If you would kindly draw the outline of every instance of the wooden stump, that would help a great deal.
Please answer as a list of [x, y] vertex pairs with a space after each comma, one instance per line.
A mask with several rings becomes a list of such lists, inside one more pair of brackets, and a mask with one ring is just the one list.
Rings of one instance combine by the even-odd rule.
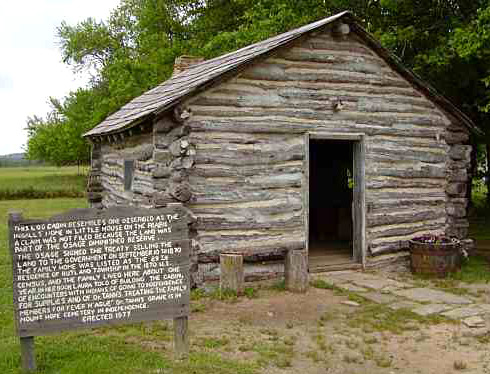
[[243, 294], [244, 288], [244, 276], [243, 259], [243, 255], [239, 254], [222, 253], [220, 256], [220, 290], [230, 290], [234, 291], [239, 295]]
[[293, 292], [306, 292], [308, 288], [308, 253], [306, 249], [301, 250], [288, 250], [285, 260], [285, 279], [286, 289], [287, 289]]

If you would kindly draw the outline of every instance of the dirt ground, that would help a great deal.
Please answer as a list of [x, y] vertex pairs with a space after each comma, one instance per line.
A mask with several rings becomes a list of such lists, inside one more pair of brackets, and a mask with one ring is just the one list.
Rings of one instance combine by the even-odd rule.
[[[490, 373], [490, 354], [489, 348], [490, 336], [486, 329], [472, 330], [459, 323], [437, 318], [415, 318], [412, 314], [401, 311], [393, 311], [383, 306], [364, 301], [353, 294], [332, 289], [310, 288], [306, 294], [294, 294], [269, 285], [263, 285], [254, 292], [254, 298], [243, 297], [230, 301], [224, 301], [209, 296], [199, 297], [193, 301], [193, 312], [190, 319], [191, 350], [211, 350], [227, 358], [257, 362], [259, 373], [338, 373], [344, 374], [367, 373], [422, 373], [426, 374], [465, 373]], [[343, 304], [347, 302], [357, 302], [359, 306]]]

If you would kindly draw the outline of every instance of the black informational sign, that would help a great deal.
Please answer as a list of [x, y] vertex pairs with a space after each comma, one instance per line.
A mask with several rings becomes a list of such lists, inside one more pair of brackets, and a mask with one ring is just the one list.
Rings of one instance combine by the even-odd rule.
[[55, 332], [85, 327], [93, 327], [150, 320], [185, 317], [189, 315], [190, 277], [190, 243], [188, 237], [189, 216], [186, 209], [180, 206], [170, 208], [156, 209], [143, 209], [131, 207], [116, 207], [101, 211], [94, 209], [80, 209], [46, 220], [25, 220], [18, 214], [11, 214], [9, 222], [10, 234], [10, 245], [13, 262], [13, 290], [17, 330], [20, 337], [43, 335]]

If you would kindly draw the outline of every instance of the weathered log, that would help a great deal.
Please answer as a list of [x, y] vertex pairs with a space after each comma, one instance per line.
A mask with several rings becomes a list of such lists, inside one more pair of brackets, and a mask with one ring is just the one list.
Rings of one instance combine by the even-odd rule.
[[225, 190], [220, 186], [211, 187], [208, 189], [202, 188], [198, 191], [195, 186], [192, 186], [193, 198], [193, 204], [210, 204], [232, 202], [242, 203], [251, 202], [264, 201], [288, 197], [301, 198], [302, 194], [301, 189], [297, 188], [273, 189], [269, 189], [267, 190], [256, 187], [252, 189], [246, 187], [238, 191], [236, 188]]
[[447, 152], [448, 148], [447, 144], [440, 140], [438, 141], [435, 137], [430, 139], [417, 137], [413, 137], [408, 134], [404, 136], [374, 136], [367, 139], [366, 144], [381, 144], [389, 148], [402, 146], [410, 148], [415, 148], [419, 149], [423, 151], [428, 151], [433, 152], [437, 150], [436, 152]]
[[368, 145], [366, 151], [366, 158], [371, 161], [392, 161], [395, 159], [401, 161], [419, 161], [429, 163], [444, 163], [447, 157], [445, 153], [437, 153], [426, 150], [411, 149], [407, 147], [388, 148], [378, 144], [374, 144], [372, 145]]
[[174, 183], [181, 183], [185, 181], [188, 181], [188, 174], [186, 169], [183, 169], [179, 170], [173, 170], [170, 177], [170, 181]]
[[466, 169], [458, 169], [454, 170], [448, 170], [447, 177], [448, 182], [453, 183], [461, 182], [465, 183], [468, 179], [468, 173]]
[[446, 193], [450, 196], [465, 197], [466, 195], [467, 187], [466, 183], [448, 183], [446, 187]]
[[388, 166], [379, 166], [374, 163], [370, 163], [370, 164], [366, 169], [366, 175], [368, 178], [372, 176], [402, 177], [405, 178], [446, 178], [446, 171], [445, 167], [433, 164], [421, 166], [417, 168], [411, 166], [403, 168], [401, 168], [405, 165], [397, 165], [397, 163], [393, 163], [391, 167], [387, 165]]
[[461, 205], [465, 207], [467, 207], [469, 203], [469, 199], [465, 196], [466, 197], [455, 197], [449, 196], [447, 199], [447, 204], [450, 204]]
[[459, 205], [452, 204], [448, 204], [446, 208], [446, 211], [449, 216], [460, 218], [463, 218], [467, 216], [467, 212], [466, 207]]
[[407, 268], [409, 267], [410, 255], [409, 250], [402, 249], [401, 251], [397, 251], [397, 253], [393, 253], [381, 254], [375, 257], [369, 257], [366, 263], [366, 269], [382, 269], [388, 266], [398, 264]]
[[155, 146], [163, 149], [168, 148], [170, 144], [176, 140], [188, 135], [190, 131], [190, 127], [187, 125], [181, 125], [174, 128], [166, 134], [156, 134], [154, 138]]
[[296, 69], [293, 71], [286, 71], [285, 67], [276, 64], [262, 63], [258, 63], [253, 68], [247, 70], [241, 74], [241, 77], [250, 79], [261, 80], [291, 81], [295, 80], [302, 81], [327, 82], [332, 84], [345, 83], [359, 83], [364, 84], [368, 83], [376, 86], [409, 87], [408, 83], [400, 78], [391, 78], [376, 74], [357, 73], [337, 71], [334, 69]]
[[462, 132], [458, 132], [446, 131], [444, 134], [444, 138], [447, 144], [452, 145], [465, 143], [469, 141], [469, 135], [466, 133]]
[[156, 162], [165, 165], [172, 160], [172, 156], [171, 153], [167, 150], [155, 150], [154, 153], [153, 157], [155, 161]]
[[304, 158], [304, 147], [299, 145], [288, 147], [284, 143], [283, 151], [270, 151], [256, 152], [252, 150], [248, 151], [240, 150], [222, 150], [198, 149], [195, 159], [197, 164], [217, 164], [233, 166], [241, 166], [264, 165], [265, 168], [268, 165], [281, 162], [303, 160]]
[[223, 117], [210, 119], [206, 117], [200, 117], [193, 120], [189, 124], [194, 131], [235, 131], [241, 133], [264, 133], [303, 134], [307, 131], [313, 129], [319, 134], [323, 132], [350, 133], [357, 133], [361, 132], [371, 136], [377, 135], [396, 136], [405, 136], [408, 132], [413, 136], [434, 139], [439, 132], [439, 130], [432, 127], [413, 126], [404, 124], [398, 124], [397, 121], [377, 121], [372, 119], [361, 119], [357, 122], [340, 119], [336, 121], [331, 119], [326, 118], [322, 121], [318, 120], [308, 120], [304, 119], [293, 121], [289, 118], [274, 118], [274, 121], [268, 121], [264, 118], [251, 118], [249, 117], [237, 119]]
[[190, 209], [196, 214], [234, 214], [243, 217], [252, 212], [253, 213], [271, 215], [295, 211], [301, 211], [303, 207], [301, 192], [298, 190], [294, 195], [287, 192], [283, 192], [276, 197], [271, 197], [261, 201], [242, 202], [234, 201], [230, 203], [194, 204], [189, 205]]
[[186, 121], [191, 118], [192, 114], [192, 110], [188, 107], [187, 107], [179, 105], [174, 108], [173, 115], [174, 119], [179, 123], [182, 124]]
[[153, 194], [153, 198], [152, 202], [153, 206], [158, 207], [163, 207], [167, 206], [167, 204], [175, 202], [175, 199], [170, 195], [166, 192], [156, 192]]
[[[313, 110], [332, 114], [332, 106], [338, 99], [342, 100], [344, 110], [372, 113], [378, 113], [382, 112], [391, 113], [404, 113], [417, 115], [424, 114], [429, 114], [438, 116], [438, 113], [430, 107], [421, 103], [409, 103], [381, 98], [367, 98], [320, 94], [314, 91], [307, 94], [292, 96], [292, 93], [268, 92], [266, 97], [263, 93], [253, 94], [243, 92], [238, 94], [238, 98], [225, 91], [225, 93], [215, 92], [201, 96], [192, 103], [197, 115], [205, 113], [218, 115], [220, 108], [223, 115], [229, 114], [234, 115], [238, 112], [244, 115], [247, 113], [253, 113], [253, 108], [259, 108], [269, 115], [276, 114], [286, 114], [290, 111], [294, 110], [297, 114], [303, 115], [307, 118], [316, 118]], [[283, 97], [288, 94], [290, 97]]]
[[422, 208], [431, 209], [437, 207], [444, 207], [445, 201], [445, 197], [441, 196], [442, 197], [428, 198], [424, 196], [417, 198], [382, 199], [369, 199], [366, 201], [367, 213], [378, 213], [395, 208], [399, 208], [401, 209], [409, 207], [409, 208], [424, 209]]
[[152, 174], [153, 178], [168, 178], [171, 174], [171, 170], [169, 167], [163, 166], [158, 166], [153, 172]]
[[154, 122], [154, 126], [153, 128], [155, 133], [161, 133], [165, 134], [169, 132], [171, 130], [179, 125], [178, 123], [174, 121], [170, 118], [166, 116], [161, 118], [158, 121]]
[[303, 222], [303, 217], [301, 212], [286, 213], [271, 216], [247, 212], [244, 216], [225, 214], [219, 214], [208, 215], [198, 214], [199, 220], [199, 230], [211, 230], [236, 229], [240, 230], [255, 229], [274, 229], [281, 230], [291, 228], [296, 228], [301, 226]]
[[462, 160], [470, 160], [471, 150], [471, 145], [459, 145], [458, 144], [451, 146], [451, 147], [449, 151], [449, 157], [453, 160], [457, 160], [455, 161]]
[[370, 241], [377, 239], [385, 239], [390, 240], [390, 237], [398, 237], [402, 236], [405, 237], [410, 235], [417, 236], [413, 235], [423, 230], [442, 230], [445, 226], [446, 223], [444, 217], [433, 221], [424, 221], [408, 224], [410, 225], [395, 225], [387, 224], [384, 226], [377, 226], [373, 228], [368, 227], [368, 236]]
[[302, 172], [304, 168], [302, 160], [295, 160], [293, 161], [288, 161], [269, 164], [265, 167], [261, 164], [257, 165], [235, 165], [232, 167], [226, 165], [213, 163], [197, 163], [192, 170], [192, 175], [194, 176], [206, 178], [221, 177], [243, 177], [267, 174], [292, 173], [298, 173]]
[[445, 125], [444, 118], [435, 113], [426, 113], [427, 109], [420, 110], [420, 113], [402, 113], [385, 111], [381, 112], [367, 112], [354, 107], [344, 106], [341, 111], [334, 111], [332, 106], [323, 104], [321, 109], [313, 110], [307, 107], [260, 107], [259, 111], [257, 107], [249, 106], [238, 107], [226, 106], [203, 106], [193, 105], [195, 113], [194, 119], [189, 124], [199, 120], [221, 120], [225, 119], [230, 122], [236, 122], [240, 120], [244, 120], [266, 121], [272, 117], [277, 117], [278, 121], [289, 121], [295, 123], [301, 122], [322, 121], [350, 121], [351, 126], [355, 124], [366, 125], [391, 126], [397, 123], [404, 124], [404, 126], [423, 126], [438, 127], [434, 133], [434, 138], [438, 137]]
[[191, 199], [192, 195], [191, 189], [188, 183], [181, 183], [177, 184], [173, 183], [170, 183], [168, 188], [167, 190], [170, 196], [174, 197], [177, 201], [183, 202], [187, 202]]
[[470, 226], [467, 218], [460, 218], [448, 216], [447, 221], [448, 224], [454, 227], [463, 228], [467, 228]]
[[222, 186], [223, 191], [227, 191], [231, 189], [246, 189], [261, 188], [265, 189], [274, 188], [302, 187], [302, 173], [279, 173], [278, 174], [268, 175], [261, 174], [248, 177], [237, 176], [239, 177], [213, 178], [204, 178], [190, 175], [189, 180], [195, 190], [200, 191], [208, 187]]
[[457, 161], [453, 160], [448, 160], [447, 166], [448, 170], [467, 169], [471, 168], [470, 167], [470, 160], [461, 160]]
[[393, 78], [397, 76], [387, 67], [380, 64], [377, 58], [367, 55], [361, 57], [345, 54], [332, 53], [330, 51], [297, 47], [293, 47], [281, 53], [276, 57], [267, 59], [267, 62], [271, 64], [286, 65], [290, 67], [306, 67], [323, 69], [327, 66], [332, 67], [340, 71], [348, 71], [360, 73], [385, 74]]
[[157, 179], [154, 183], [154, 187], [155, 191], [163, 192], [166, 191], [169, 186], [170, 182], [171, 181], [167, 178], [163, 178], [161, 179]]
[[238, 295], [242, 295], [244, 290], [244, 276], [243, 259], [243, 255], [234, 253], [220, 253], [220, 289], [222, 292], [228, 290], [234, 291]]
[[176, 140], [170, 144], [169, 149], [170, 153], [175, 157], [178, 157], [182, 155], [186, 154], [189, 144], [188, 145], [188, 140], [184, 139], [179, 139], [177, 140]]
[[293, 292], [298, 292], [302, 293], [307, 291], [309, 279], [308, 274], [308, 252], [305, 248], [301, 250], [289, 250], [286, 255], [285, 262], [285, 283], [287, 289]]
[[194, 156], [188, 156], [184, 157], [179, 157], [175, 159], [170, 163], [169, 167], [173, 170], [191, 169], [193, 166], [195, 162]]
[[380, 214], [367, 214], [367, 223], [368, 227], [378, 226], [391, 224], [412, 223], [443, 218], [445, 217], [445, 213], [444, 209], [430, 209], [432, 210], [415, 211], [411, 210], [411, 211], [394, 212], [389, 214], [384, 213]]
[[344, 83], [333, 85], [323, 82], [297, 81], [278, 81], [256, 80], [240, 77], [233, 80], [233, 82], [249, 89], [256, 88], [266, 90], [277, 90], [279, 93], [282, 90], [296, 89], [319, 90], [330, 93], [332, 96], [353, 95], [363, 97], [368, 95], [374, 97], [387, 97], [387, 95], [394, 95], [397, 99], [402, 98], [416, 98], [419, 100], [425, 100], [420, 93], [413, 89], [408, 87], [404, 88], [394, 87], [379, 87], [366, 84], [360, 84]]
[[[199, 242], [201, 246], [199, 253], [200, 260], [206, 257], [216, 257], [219, 253], [229, 251], [238, 251], [244, 255], [249, 256], [274, 253], [282, 253], [287, 250], [294, 249], [302, 249], [305, 245], [305, 240], [303, 232], [298, 231], [303, 227], [299, 226], [295, 229], [288, 229], [288, 232], [284, 232], [280, 235], [271, 236], [266, 234], [253, 236], [248, 234], [245, 238], [238, 235], [234, 236], [229, 235], [225, 236], [207, 232], [203, 233], [199, 232], [196, 238]], [[247, 230], [240, 230], [245, 233]]]
[[331, 53], [336, 53], [340, 54], [353, 55], [357, 57], [371, 56], [373, 58], [377, 58], [382, 64], [386, 63], [378, 57], [362, 42], [356, 41], [353, 37], [352, 32], [349, 37], [349, 42], [347, 43], [343, 40], [335, 39], [331, 37], [327, 37], [323, 34], [319, 33], [318, 35], [314, 35], [313, 37], [308, 39], [307, 44], [310, 48], [322, 50], [327, 50]]
[[368, 177], [366, 183], [366, 188], [370, 189], [393, 188], [438, 188], [444, 189], [446, 185], [446, 180], [443, 178], [432, 179], [430, 178], [415, 178], [411, 177], [406, 178], [392, 177], [381, 177]]

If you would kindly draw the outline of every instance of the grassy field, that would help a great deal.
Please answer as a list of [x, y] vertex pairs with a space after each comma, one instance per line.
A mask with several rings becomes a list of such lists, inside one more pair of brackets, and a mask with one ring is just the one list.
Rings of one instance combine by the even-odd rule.
[[[43, 166], [41, 167], [30, 167], [0, 168], [0, 200], [52, 198], [65, 197], [85, 197], [87, 167], [79, 168], [75, 167], [59, 167]], [[82, 175], [78, 175], [79, 170]]]

